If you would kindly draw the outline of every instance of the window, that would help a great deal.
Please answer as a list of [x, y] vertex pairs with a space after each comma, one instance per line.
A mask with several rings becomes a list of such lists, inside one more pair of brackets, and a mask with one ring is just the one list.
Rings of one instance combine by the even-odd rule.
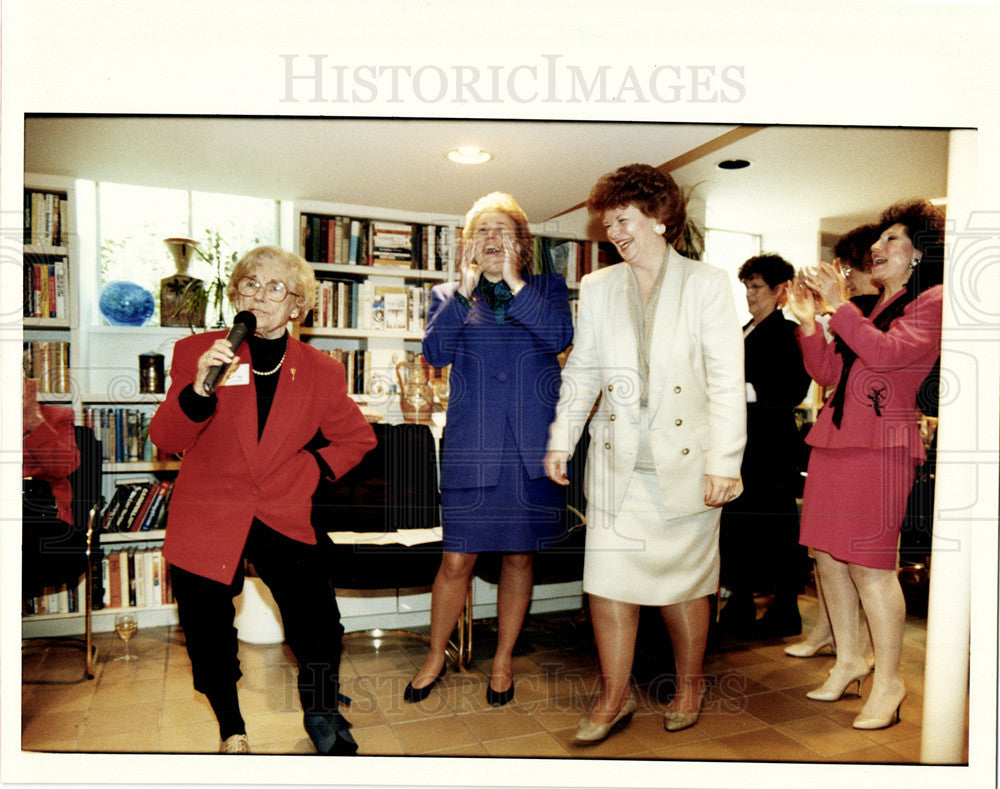
[[745, 288], [736, 276], [741, 265], [749, 258], [759, 254], [761, 250], [761, 239], [759, 235], [742, 232], [708, 229], [705, 234], [705, 262], [725, 270], [730, 273], [737, 313], [743, 323], [751, 318], [746, 305]]
[[175, 273], [175, 263], [163, 239], [170, 237], [188, 237], [201, 242], [197, 252], [191, 259], [188, 274], [208, 283], [217, 277], [226, 280], [236, 259], [258, 244], [278, 244], [278, 202], [268, 199], [102, 182], [97, 185], [97, 203], [99, 254], [99, 289], [111, 281], [122, 280], [137, 283], [154, 294], [157, 310], [150, 322], [156, 323], [159, 313], [159, 282]]

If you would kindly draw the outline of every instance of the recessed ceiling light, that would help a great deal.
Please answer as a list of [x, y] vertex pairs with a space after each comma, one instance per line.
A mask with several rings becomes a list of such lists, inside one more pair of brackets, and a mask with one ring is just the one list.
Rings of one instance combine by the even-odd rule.
[[726, 170], [737, 170], [747, 168], [751, 166], [751, 162], [745, 159], [731, 159], [727, 160], [721, 161], [715, 166], [719, 169]]
[[456, 149], [448, 152], [446, 155], [449, 160], [461, 164], [479, 164], [487, 162], [492, 158], [493, 155], [474, 146], [461, 146]]

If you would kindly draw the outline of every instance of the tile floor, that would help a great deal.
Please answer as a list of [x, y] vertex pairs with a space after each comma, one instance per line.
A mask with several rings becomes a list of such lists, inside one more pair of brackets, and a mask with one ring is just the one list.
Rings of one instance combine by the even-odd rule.
[[[474, 663], [464, 672], [450, 672], [436, 691], [421, 704], [404, 704], [401, 692], [424, 657], [422, 644], [390, 639], [377, 646], [361, 639], [347, 642], [342, 667], [343, 691], [354, 700], [348, 714], [362, 754], [633, 759], [721, 760], [838, 763], [916, 763], [919, 757], [925, 623], [920, 617], [908, 616], [903, 656], [904, 674], [909, 691], [899, 724], [882, 731], [860, 732], [850, 726], [863, 701], [853, 697], [830, 703], [810, 701], [803, 694], [824, 680], [833, 658], [794, 659], [782, 653], [788, 639], [742, 643], [720, 640], [705, 661], [711, 687], [700, 724], [677, 734], [663, 731], [661, 715], [670, 690], [661, 679], [666, 671], [651, 657], [637, 662], [640, 707], [629, 727], [594, 747], [573, 744], [577, 721], [588, 708], [597, 687], [596, 661], [580, 617], [555, 616], [529, 624], [519, 643], [516, 660], [516, 700], [499, 710], [486, 705], [484, 670], [489, 670], [491, 624], [478, 622], [474, 633]], [[192, 689], [189, 663], [179, 628], [141, 629], [131, 645], [141, 659], [128, 663], [116, 661], [124, 647], [111, 633], [96, 636], [100, 649], [96, 679], [68, 684], [24, 684], [22, 695], [22, 750], [33, 751], [184, 753], [216, 752], [219, 734], [209, 704]], [[262, 754], [313, 753], [312, 745], [303, 730], [290, 655], [283, 646], [240, 645], [243, 673], [239, 693], [253, 751]], [[70, 680], [79, 675], [80, 652], [44, 647], [23, 653], [24, 679]], [[815, 619], [816, 599], [803, 595], [801, 605], [807, 625]]]

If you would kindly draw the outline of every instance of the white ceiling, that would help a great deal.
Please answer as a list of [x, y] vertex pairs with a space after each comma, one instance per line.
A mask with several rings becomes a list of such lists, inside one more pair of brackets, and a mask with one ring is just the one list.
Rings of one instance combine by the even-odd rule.
[[[734, 126], [678, 124], [436, 120], [74, 116], [27, 118], [25, 133], [26, 171], [101, 180], [290, 199], [319, 200], [455, 215], [463, 214], [477, 197], [495, 189], [512, 193], [535, 223], [580, 205], [598, 176], [628, 162], [675, 163], [674, 176], [683, 187], [698, 185], [694, 197], [707, 203], [706, 225], [767, 235], [804, 225], [840, 233], [859, 221], [870, 220], [894, 200], [913, 196], [944, 197], [948, 132], [939, 130], [790, 127], [764, 127], [720, 148], [711, 141], [741, 136]], [[471, 143], [494, 153], [494, 160], [477, 167], [456, 165], [443, 158], [447, 149]], [[719, 159], [749, 158], [752, 167], [728, 173], [714, 168]]]

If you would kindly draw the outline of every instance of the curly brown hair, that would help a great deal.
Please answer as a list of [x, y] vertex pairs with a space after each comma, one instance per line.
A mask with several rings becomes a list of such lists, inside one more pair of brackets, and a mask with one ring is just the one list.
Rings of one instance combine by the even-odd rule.
[[833, 248], [834, 256], [850, 264], [851, 268], [861, 271], [867, 271], [872, 267], [871, 246], [878, 240], [880, 233], [879, 225], [874, 224], [865, 224], [849, 231], [838, 239]]
[[670, 244], [675, 244], [682, 235], [686, 219], [686, 200], [681, 189], [669, 174], [647, 164], [630, 164], [602, 176], [593, 187], [586, 201], [587, 208], [595, 214], [601, 214], [610, 209], [621, 208], [632, 204], [645, 215], [667, 226], [663, 237]]
[[918, 198], [896, 202], [883, 212], [878, 223], [879, 234], [896, 224], [904, 225], [908, 237], [916, 250], [921, 253], [921, 258], [910, 279], [907, 286], [915, 295], [928, 288], [943, 283], [944, 232], [944, 214], [927, 199]]

